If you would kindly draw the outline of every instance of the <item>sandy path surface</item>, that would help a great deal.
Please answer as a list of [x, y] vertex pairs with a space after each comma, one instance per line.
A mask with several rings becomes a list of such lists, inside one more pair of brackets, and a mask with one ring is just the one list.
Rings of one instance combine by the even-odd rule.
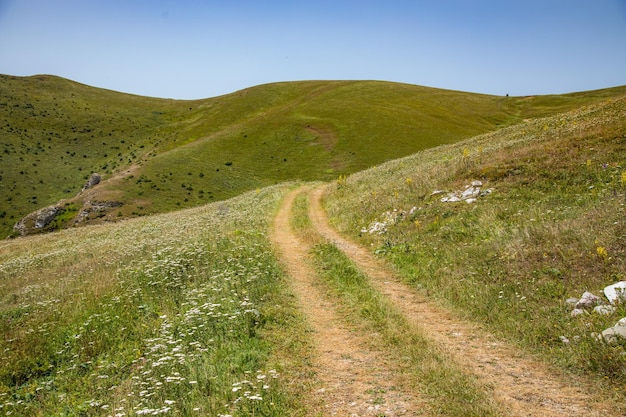
[[313, 330], [313, 337], [317, 350], [317, 357], [313, 359], [319, 386], [316, 392], [317, 399], [312, 400], [312, 404], [323, 402], [323, 409], [314, 411], [325, 416], [406, 416], [425, 415], [426, 406], [415, 397], [398, 388], [402, 383], [395, 378], [393, 368], [384, 357], [384, 353], [371, 350], [367, 335], [356, 332], [345, 325], [342, 321], [335, 305], [323, 293], [319, 288], [317, 275], [307, 262], [308, 252], [311, 248], [296, 237], [290, 228], [291, 208], [296, 195], [304, 189], [300, 187], [287, 195], [274, 221], [270, 236], [278, 251], [290, 277], [293, 291]]

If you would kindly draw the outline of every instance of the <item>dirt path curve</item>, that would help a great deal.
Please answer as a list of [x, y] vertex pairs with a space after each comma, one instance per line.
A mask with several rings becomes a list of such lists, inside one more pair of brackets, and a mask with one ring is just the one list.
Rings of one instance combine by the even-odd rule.
[[309, 267], [306, 261], [310, 247], [297, 239], [290, 227], [290, 214], [294, 199], [305, 188], [298, 188], [287, 195], [274, 221], [271, 233], [271, 239], [280, 252], [281, 260], [285, 266], [291, 279], [292, 288], [312, 328], [317, 349], [317, 357], [313, 360], [316, 367], [316, 376], [321, 386], [316, 392], [324, 405], [322, 410], [315, 410], [322, 416], [405, 416], [424, 415], [425, 406], [398, 389], [398, 381], [394, 381], [394, 372], [388, 366], [382, 354], [369, 349], [366, 337], [350, 330], [342, 323], [335, 307], [322, 293], [315, 283], [317, 279], [315, 272]]
[[428, 336], [453, 355], [456, 361], [468, 369], [493, 389], [493, 394], [499, 402], [506, 405], [513, 416], [615, 416], [620, 414], [597, 402], [580, 387], [567, 385], [564, 378], [547, 369], [546, 365], [530, 359], [515, 348], [496, 339], [474, 324], [461, 321], [450, 313], [434, 305], [400, 282], [390, 269], [365, 249], [342, 237], [330, 227], [321, 203], [324, 188], [320, 187], [310, 191], [310, 215], [313, 225], [322, 236], [336, 245], [369, 277], [374, 286], [391, 300], [406, 317]]

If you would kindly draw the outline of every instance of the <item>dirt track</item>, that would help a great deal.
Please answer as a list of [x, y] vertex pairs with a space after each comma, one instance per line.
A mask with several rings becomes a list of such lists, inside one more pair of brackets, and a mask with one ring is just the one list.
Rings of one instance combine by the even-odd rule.
[[317, 276], [306, 261], [310, 247], [296, 238], [289, 225], [292, 204], [297, 194], [308, 191], [310, 198], [310, 217], [314, 227], [320, 235], [337, 246], [367, 275], [373, 285], [395, 305], [417, 330], [425, 334], [451, 355], [460, 366], [472, 373], [486, 386], [491, 387], [494, 399], [501, 405], [503, 415], [522, 416], [611, 416], [618, 415], [586, 393], [584, 387], [576, 387], [557, 372], [547, 368], [545, 364], [532, 360], [515, 348], [495, 339], [478, 325], [460, 320], [449, 312], [433, 304], [399, 281], [390, 269], [366, 250], [338, 235], [329, 225], [321, 201], [324, 189], [298, 188], [286, 197], [274, 222], [272, 237], [292, 280], [293, 289], [314, 332], [318, 355], [317, 363], [320, 388], [317, 392], [325, 404], [324, 415], [352, 416], [383, 415], [428, 415], [426, 404], [414, 395], [397, 389], [402, 383], [395, 378], [393, 365], [385, 360], [385, 353], [373, 351], [368, 347], [367, 336], [353, 332], [342, 323], [335, 305], [324, 297], [317, 284]]

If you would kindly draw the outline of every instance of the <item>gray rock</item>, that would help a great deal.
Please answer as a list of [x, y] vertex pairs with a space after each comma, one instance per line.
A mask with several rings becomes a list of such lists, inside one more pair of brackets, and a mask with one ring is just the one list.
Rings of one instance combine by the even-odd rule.
[[577, 308], [576, 308], [570, 313], [571, 315], [571, 317], [575, 317], [581, 315], [585, 313], [585, 310]]
[[616, 307], [615, 307], [611, 305], [599, 305], [595, 307], [594, 308], [594, 312], [601, 315], [605, 315], [608, 316], [612, 314], [616, 311]]
[[590, 292], [585, 292], [579, 300], [575, 307], [577, 309], [590, 309], [594, 307], [599, 304], [600, 304], [600, 298]]
[[23, 236], [38, 232], [40, 231], [52, 222], [57, 215], [61, 212], [61, 208], [55, 205], [43, 208], [29, 214], [17, 222], [14, 226], [13, 231]]
[[619, 325], [619, 323], [612, 327], [608, 328], [602, 332], [602, 336], [607, 343], [611, 344], [618, 343], [626, 338], [626, 319], [624, 322], [625, 325]]
[[85, 221], [89, 220], [91, 214], [96, 212], [95, 216], [100, 217], [105, 215], [107, 211], [113, 208], [120, 207], [124, 204], [118, 201], [87, 201], [82, 208], [74, 220], [74, 224], [78, 224]]
[[466, 200], [470, 198], [474, 198], [478, 196], [480, 193], [480, 188], [478, 187], [468, 186], [461, 194], [461, 198], [462, 200]]
[[451, 194], [447, 197], [443, 197], [441, 200], [441, 202], [458, 202], [462, 201], [461, 198], [453, 194]]
[[41, 229], [48, 225], [56, 216], [60, 212], [60, 208], [56, 206], [50, 206], [42, 209], [36, 212], [35, 224], [35, 228]]
[[569, 298], [565, 301], [567, 305], [571, 305], [569, 306], [575, 307], [579, 300], [578, 298], [575, 298], [571, 297], [573, 298]]
[[91, 188], [100, 183], [101, 179], [100, 175], [96, 173], [92, 173], [92, 174], [80, 192], [84, 192], [86, 190]]
[[[467, 185], [463, 191], [459, 190], [449, 193], [446, 197], [442, 197], [439, 201], [444, 202], [452, 203], [464, 201], [471, 204], [477, 201], [477, 198], [491, 194], [493, 191], [493, 189], [481, 190], [483, 183], [480, 181], [472, 181], [471, 185]], [[436, 190], [430, 195], [440, 194], [443, 191]]]
[[622, 302], [626, 301], [626, 281], [622, 281], [608, 286], [604, 288], [604, 294], [611, 304], [614, 304], [621, 301]]

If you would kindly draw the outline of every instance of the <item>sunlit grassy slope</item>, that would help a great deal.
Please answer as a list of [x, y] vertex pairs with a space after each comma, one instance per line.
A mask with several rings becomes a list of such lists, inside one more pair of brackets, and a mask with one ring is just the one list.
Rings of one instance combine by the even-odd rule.
[[52, 76], [14, 77], [0, 75], [0, 235], [8, 235], [14, 223], [27, 213], [76, 195], [92, 171], [103, 175], [104, 182], [89, 193], [71, 201], [69, 213], [75, 213], [87, 200], [122, 202], [123, 206], [90, 215], [89, 223], [168, 211], [232, 197], [245, 191], [293, 179], [310, 180], [328, 180], [424, 149], [517, 123], [526, 118], [550, 114], [593, 102], [619, 93], [623, 88], [568, 95], [514, 98], [473, 94], [394, 83], [367, 81], [308, 81], [264, 85], [205, 100], [181, 101], [134, 96], [90, 87]]
[[116, 415], [304, 415], [296, 396], [309, 383], [304, 379], [289, 387], [303, 370], [307, 349], [304, 325], [288, 293], [288, 287], [265, 234], [269, 223], [287, 187], [283, 185], [250, 192], [228, 201], [162, 215], [0, 242], [0, 415], [28, 416], [77, 415], [103, 416]]
[[[289, 184], [248, 192], [235, 198], [172, 213], [0, 242], [0, 413], [16, 415], [132, 415], [173, 413], [179, 415], [307, 415], [305, 394], [310, 391], [309, 334], [267, 237], [267, 228]], [[543, 99], [558, 107], [570, 99], [575, 111], [517, 124], [458, 143], [439, 146], [337, 180], [324, 201], [336, 228], [391, 261], [406, 281], [422, 292], [559, 367], [578, 374], [623, 403], [626, 377], [624, 345], [605, 345], [594, 335], [626, 314], [624, 303], [610, 316], [587, 314], [572, 319], [564, 300], [590, 290], [598, 294], [604, 286], [626, 278], [626, 99], [605, 97], [592, 105], [580, 106], [580, 96]], [[145, 159], [139, 170], [147, 170], [157, 158], [183, 151], [173, 131], [193, 131], [201, 121], [183, 118], [184, 109], [171, 110], [181, 103], [155, 100], [165, 114], [145, 117], [143, 125], [127, 124], [124, 138], [150, 127], [154, 132], [124, 151]], [[493, 191], [472, 203], [443, 203], [435, 190], [454, 191], [477, 179]], [[381, 83], [306, 83], [260, 87], [251, 91], [311, 88], [322, 85], [332, 90], [392, 85]], [[53, 138], [45, 151], [16, 146], [17, 157], [36, 161], [32, 172], [43, 169], [45, 155], [55, 149]], [[362, 232], [375, 221], [388, 223], [383, 234]], [[101, 91], [112, 103], [136, 98]], [[123, 150], [122, 136], [113, 131], [109, 142]], [[179, 127], [168, 132], [158, 117], [167, 117]], [[126, 111], [140, 113], [145, 99], [139, 97], [137, 105]], [[514, 120], [526, 113], [519, 98]], [[3, 153], [2, 172], [10, 171], [4, 160], [15, 152]], [[139, 156], [141, 148], [157, 156]], [[64, 153], [61, 162], [75, 161]], [[195, 103], [210, 107], [211, 101]]]
[[[435, 148], [358, 173], [336, 183], [327, 197], [326, 205], [336, 227], [393, 264], [409, 284], [473, 320], [486, 324], [491, 330], [528, 350], [541, 354], [551, 362], [580, 375], [590, 376], [600, 385], [613, 387], [621, 396], [625, 394], [626, 366], [625, 344], [609, 345], [597, 340], [597, 335], [626, 315], [626, 304], [618, 305], [616, 311], [608, 315], [593, 313], [571, 318], [566, 298], [579, 298], [586, 290], [603, 297], [603, 287], [626, 279], [626, 97], [621, 97], [559, 115], [533, 121], [476, 137], [461, 143]], [[482, 181], [482, 191], [492, 190], [472, 203], [440, 201], [451, 192], [464, 190], [474, 181]]]

